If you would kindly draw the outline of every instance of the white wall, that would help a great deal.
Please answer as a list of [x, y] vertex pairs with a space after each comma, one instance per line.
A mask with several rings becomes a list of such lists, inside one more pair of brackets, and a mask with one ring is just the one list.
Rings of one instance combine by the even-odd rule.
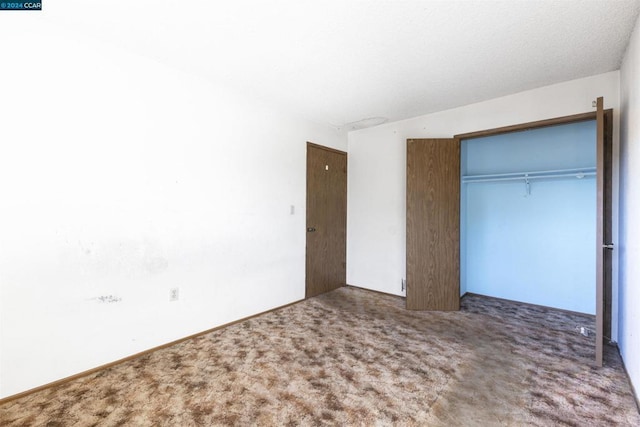
[[[3, 63], [0, 108], [0, 349], [0, 397], [5, 397], [104, 364], [202, 330], [304, 298], [306, 140], [346, 150], [346, 138], [325, 127], [313, 124], [194, 77], [167, 68], [155, 62], [46, 25], [42, 20], [4, 16], [0, 24]], [[180, 301], [169, 302], [169, 289], [179, 287]], [[113, 297], [114, 302], [102, 302], [99, 297]]]
[[640, 392], [640, 223], [640, 71], [640, 19], [637, 23], [621, 67], [621, 107], [622, 113], [620, 121], [621, 126], [620, 139], [620, 241], [619, 245], [620, 267], [620, 275], [619, 346], [628, 372], [636, 392]]
[[[592, 101], [599, 96], [604, 96], [605, 108], [614, 108], [614, 206], [617, 206], [617, 181], [619, 94], [619, 73], [618, 71], [566, 82], [466, 106], [349, 133], [348, 213], [347, 283], [374, 290], [401, 295], [401, 280], [405, 275], [405, 208], [406, 138], [449, 137], [457, 134], [592, 111]], [[617, 335], [617, 276], [615, 263], [613, 290], [613, 336]], [[614, 218], [613, 234], [617, 237], [617, 223]]]

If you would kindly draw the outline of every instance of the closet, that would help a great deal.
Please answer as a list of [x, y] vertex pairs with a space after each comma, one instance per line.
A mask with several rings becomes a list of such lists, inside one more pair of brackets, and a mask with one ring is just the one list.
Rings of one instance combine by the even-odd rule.
[[458, 310], [458, 296], [470, 292], [587, 313], [595, 314], [595, 365], [602, 366], [603, 343], [610, 337], [611, 321], [613, 243], [612, 238], [612, 156], [613, 112], [603, 108], [603, 98], [599, 97], [593, 104], [595, 111], [455, 135], [451, 138], [407, 139], [406, 276], [407, 308], [417, 310]]
[[596, 287], [595, 279], [596, 257], [596, 120], [585, 121], [470, 139], [461, 139], [461, 265], [461, 287], [463, 291], [595, 315]]

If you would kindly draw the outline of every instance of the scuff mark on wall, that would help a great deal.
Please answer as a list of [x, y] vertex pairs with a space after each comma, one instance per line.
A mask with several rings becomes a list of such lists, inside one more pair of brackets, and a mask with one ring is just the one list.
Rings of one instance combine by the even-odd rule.
[[100, 303], [114, 303], [122, 301], [122, 299], [123, 298], [112, 295], [108, 295], [104, 296], [100, 296], [92, 299], [97, 301]]

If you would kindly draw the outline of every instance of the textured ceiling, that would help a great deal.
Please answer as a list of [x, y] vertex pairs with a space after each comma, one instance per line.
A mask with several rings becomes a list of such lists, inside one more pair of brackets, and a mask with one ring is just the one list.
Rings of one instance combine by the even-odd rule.
[[230, 85], [304, 115], [318, 122], [329, 123], [346, 129], [358, 127], [357, 122], [364, 119], [363, 126], [377, 123], [383, 119], [398, 120], [471, 103], [550, 84], [618, 69], [631, 32], [640, 9], [640, 0], [578, 1], [567, 0], [497, 1], [305, 1], [232, 1], [192, 0], [188, 2], [153, 0], [118, 1], [104, 0], [60, 0], [46, 3], [42, 18], [85, 36], [95, 37], [210, 79]]

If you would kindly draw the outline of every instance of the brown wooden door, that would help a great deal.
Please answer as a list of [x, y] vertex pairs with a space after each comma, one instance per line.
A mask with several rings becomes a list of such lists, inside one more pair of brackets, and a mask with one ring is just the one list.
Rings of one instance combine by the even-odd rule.
[[306, 224], [307, 228], [306, 239], [306, 294], [307, 298], [336, 289], [346, 284], [346, 247], [347, 185], [347, 153], [309, 143], [307, 143], [307, 193]]
[[406, 309], [421, 310], [459, 310], [460, 304], [459, 260], [460, 252], [460, 139], [408, 139], [407, 144], [407, 245], [406, 250], [407, 290]]
[[596, 140], [597, 194], [596, 259], [596, 348], [595, 361], [597, 366], [602, 366], [603, 358], [603, 343], [611, 339], [611, 291], [613, 246], [612, 241], [612, 115], [610, 110], [605, 112], [603, 106], [603, 98], [599, 97], [596, 102], [597, 106], [596, 117]]
[[[612, 229], [613, 208], [612, 187], [613, 153], [613, 111], [609, 109], [604, 111], [604, 166], [603, 170], [604, 174], [604, 189], [603, 210], [604, 214], [603, 237], [605, 243], [613, 246]], [[606, 343], [612, 341], [611, 331], [612, 311], [612, 266], [613, 250], [609, 249], [604, 251], [603, 258], [603, 330], [603, 337]]]

